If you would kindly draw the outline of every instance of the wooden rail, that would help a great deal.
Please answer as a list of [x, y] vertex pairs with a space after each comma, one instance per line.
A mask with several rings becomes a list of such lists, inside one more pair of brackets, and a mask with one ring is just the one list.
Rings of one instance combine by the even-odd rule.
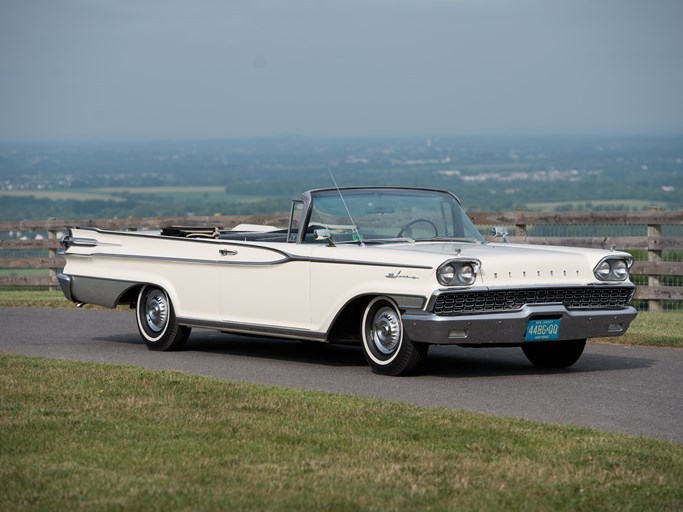
[[[683, 301], [683, 286], [660, 286], [660, 276], [683, 276], [683, 262], [669, 261], [662, 261], [662, 250], [683, 250], [683, 237], [662, 236], [662, 225], [683, 226], [683, 211], [661, 211], [654, 209], [650, 211], [636, 212], [529, 212], [521, 210], [510, 212], [475, 212], [469, 215], [476, 226], [515, 226], [516, 236], [509, 236], [510, 243], [569, 246], [608, 249], [615, 247], [620, 250], [631, 251], [647, 251], [647, 261], [636, 261], [631, 274], [648, 276], [648, 286], [638, 286], [635, 298], [648, 301], [649, 310], [660, 310], [664, 300]], [[638, 225], [643, 226], [643, 236], [591, 237], [540, 237], [527, 235], [530, 226], [543, 226], [546, 225]]]
[[[683, 225], [683, 211], [611, 212], [530, 212], [520, 210], [511, 212], [472, 212], [470, 217], [476, 226], [507, 226], [515, 228], [515, 236], [508, 237], [511, 243], [555, 245], [609, 249], [614, 246], [620, 250], [646, 252], [648, 261], [636, 261], [631, 274], [648, 276], [648, 285], [638, 286], [636, 298], [649, 301], [649, 309], [659, 309], [663, 300], [683, 301], [683, 286], [664, 286], [659, 283], [661, 276], [683, 276], [683, 261], [662, 261], [662, 250], [683, 250], [683, 236], [661, 236], [661, 225]], [[0, 268], [11, 269], [48, 269], [48, 275], [33, 276], [29, 275], [0, 276], [0, 285], [57, 286], [56, 274], [64, 264], [63, 258], [58, 255], [59, 245], [56, 233], [66, 231], [65, 226], [98, 227], [104, 229], [127, 230], [155, 229], [161, 226], [178, 225], [191, 227], [212, 226], [228, 229], [240, 223], [286, 225], [288, 220], [286, 215], [259, 215], [255, 216], [220, 216], [69, 220], [54, 219], [38, 221], [0, 222], [0, 232], [47, 232], [47, 238], [36, 240], [0, 240]], [[545, 225], [639, 225], [643, 227], [641, 236], [602, 237], [528, 236], [531, 227]], [[31, 249], [47, 250], [47, 257], [18, 257], [16, 253]], [[4, 250], [12, 250], [13, 257], [3, 257]]]

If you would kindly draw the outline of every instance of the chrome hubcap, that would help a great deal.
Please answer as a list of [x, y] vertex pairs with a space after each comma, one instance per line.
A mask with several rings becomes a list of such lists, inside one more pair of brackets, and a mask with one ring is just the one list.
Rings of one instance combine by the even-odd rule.
[[401, 336], [401, 326], [400, 319], [394, 310], [388, 307], [382, 307], [376, 314], [371, 329], [371, 338], [375, 347], [382, 353], [386, 355], [393, 353], [397, 348], [400, 342]]
[[167, 297], [161, 292], [157, 290], [149, 295], [146, 300], [145, 311], [145, 317], [148, 327], [155, 332], [159, 332], [163, 330], [168, 320], [168, 306]]

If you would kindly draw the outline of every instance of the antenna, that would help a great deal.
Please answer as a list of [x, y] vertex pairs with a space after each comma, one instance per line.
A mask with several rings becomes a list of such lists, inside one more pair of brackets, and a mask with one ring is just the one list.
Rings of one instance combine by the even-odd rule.
[[344, 206], [349, 217], [357, 237], [359, 241], [361, 246], [365, 246], [365, 245], [357, 227], [352, 217], [348, 207], [346, 203], [339, 187], [329, 167], [327, 169]]

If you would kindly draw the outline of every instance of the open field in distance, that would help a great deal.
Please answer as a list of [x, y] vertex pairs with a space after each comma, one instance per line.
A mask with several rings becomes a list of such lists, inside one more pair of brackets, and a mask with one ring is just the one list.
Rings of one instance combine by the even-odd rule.
[[260, 196], [228, 195], [223, 186], [199, 186], [195, 187], [175, 186], [162, 186], [160, 187], [109, 187], [81, 189], [25, 190], [12, 191], [0, 190], [0, 197], [33, 197], [39, 199], [81, 201], [106, 201], [123, 202], [127, 200], [125, 196], [153, 196], [157, 198], [171, 198], [178, 201], [191, 201], [210, 200], [256, 202], [267, 198]]
[[125, 202], [124, 198], [115, 196], [109, 193], [104, 192], [100, 192], [96, 190], [0, 190], [0, 198], [4, 197], [9, 198], [29, 198], [54, 200], [77, 201], [102, 201]]
[[287, 211], [291, 198], [308, 189], [333, 187], [331, 172], [340, 186], [405, 186], [447, 189], [459, 196], [467, 210], [505, 211], [572, 204], [588, 209], [631, 209], [659, 205], [665, 209], [683, 209], [683, 137], [528, 137], [524, 138], [428, 137], [325, 139], [298, 137], [278, 137], [261, 139], [67, 143], [0, 143], [0, 220], [19, 220], [47, 218], [94, 218], [196, 215], [211, 215], [218, 212], [228, 215], [264, 214]]

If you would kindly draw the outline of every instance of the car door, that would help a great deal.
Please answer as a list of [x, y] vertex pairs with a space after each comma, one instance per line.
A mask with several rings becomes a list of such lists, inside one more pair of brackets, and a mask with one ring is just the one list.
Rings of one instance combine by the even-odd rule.
[[[310, 329], [310, 273], [309, 248], [301, 245], [282, 243], [268, 244], [226, 244], [221, 246], [219, 259], [221, 316], [224, 322], [232, 324], [247, 324], [248, 330], [258, 331], [258, 325], [276, 329]], [[298, 249], [298, 254], [292, 254], [284, 249]]]

